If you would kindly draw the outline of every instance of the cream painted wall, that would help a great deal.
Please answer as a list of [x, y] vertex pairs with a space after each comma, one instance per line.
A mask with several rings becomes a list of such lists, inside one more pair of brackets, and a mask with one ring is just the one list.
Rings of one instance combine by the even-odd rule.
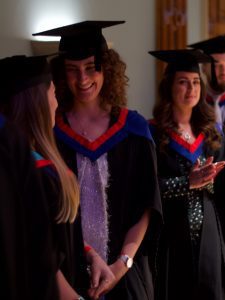
[[[155, 0], [37, 0], [1, 0], [0, 21], [0, 57], [18, 54], [31, 54], [30, 43], [30, 39], [32, 39], [32, 33], [58, 26], [65, 25], [84, 20], [92, 19], [95, 20], [125, 20], [126, 24], [104, 30], [104, 35], [106, 39], [113, 42], [113, 46], [121, 55], [123, 59], [127, 64], [127, 74], [130, 79], [128, 91], [128, 106], [132, 109], [136, 109], [146, 117], [151, 117], [151, 111], [155, 96], [155, 63], [153, 58], [148, 54], [148, 50], [155, 49]], [[196, 41], [201, 38], [201, 30], [198, 30], [202, 19], [198, 17], [203, 5], [201, 0], [188, 0], [188, 13], [189, 23], [188, 30], [189, 42]]]

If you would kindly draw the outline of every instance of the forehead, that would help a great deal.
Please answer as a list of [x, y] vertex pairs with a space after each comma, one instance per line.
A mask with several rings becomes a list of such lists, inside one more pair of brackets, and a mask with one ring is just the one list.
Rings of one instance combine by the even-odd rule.
[[80, 60], [75, 60], [65, 59], [65, 65], [68, 66], [80, 66], [89, 64], [93, 63], [93, 65], [95, 60], [94, 56], [93, 56]]
[[200, 75], [198, 73], [194, 72], [193, 72], [177, 71], [175, 74], [175, 79], [183, 78], [192, 79], [200, 79]]
[[213, 54], [210, 55], [216, 60], [219, 61], [224, 61], [225, 63], [225, 53], [215, 53]]

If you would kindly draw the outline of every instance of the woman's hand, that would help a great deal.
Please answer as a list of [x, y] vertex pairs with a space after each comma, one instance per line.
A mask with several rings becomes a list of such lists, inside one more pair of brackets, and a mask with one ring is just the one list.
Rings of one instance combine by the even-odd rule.
[[114, 275], [114, 276], [113, 280], [102, 282], [102, 285], [101, 282], [97, 288], [92, 290], [92, 292], [91, 297], [89, 292], [89, 295], [90, 297], [95, 300], [102, 296], [114, 288], [114, 287], [125, 274], [128, 270], [126, 266], [124, 264], [119, 258], [116, 262], [109, 266], [109, 267]]
[[109, 267], [93, 248], [87, 253], [87, 259], [90, 265], [90, 273], [91, 285], [88, 291], [89, 297], [95, 300], [99, 298], [102, 295], [106, 293], [115, 280], [115, 277], [113, 273]]
[[224, 161], [213, 163], [213, 157], [210, 157], [206, 160], [205, 164], [201, 166], [200, 163], [199, 158], [191, 170], [189, 177], [190, 189], [202, 188], [210, 183], [214, 183], [213, 182], [215, 178], [218, 174], [224, 167], [225, 165], [225, 161]]

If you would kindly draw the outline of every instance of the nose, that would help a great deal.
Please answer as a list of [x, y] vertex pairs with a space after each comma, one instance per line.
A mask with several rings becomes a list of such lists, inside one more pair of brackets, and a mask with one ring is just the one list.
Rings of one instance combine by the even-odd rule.
[[194, 83], [193, 83], [190, 81], [188, 81], [188, 89], [191, 90], [194, 88]]
[[79, 70], [78, 75], [78, 80], [81, 82], [85, 82], [88, 78], [87, 74], [85, 70]]

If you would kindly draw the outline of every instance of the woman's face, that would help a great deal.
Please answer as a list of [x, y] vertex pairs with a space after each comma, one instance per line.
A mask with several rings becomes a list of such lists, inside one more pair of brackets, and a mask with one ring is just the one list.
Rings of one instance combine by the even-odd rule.
[[55, 94], [55, 87], [53, 82], [51, 80], [50, 86], [47, 92], [47, 94], [49, 106], [51, 117], [52, 123], [52, 127], [54, 127], [55, 123], [55, 113], [58, 106], [58, 104]]
[[179, 109], [180, 110], [191, 109], [196, 106], [199, 101], [200, 97], [201, 89], [200, 77], [198, 73], [187, 72], [181, 71], [177, 71], [179, 72], [176, 72], [172, 87], [172, 92], [173, 106]]
[[67, 82], [69, 88], [73, 95], [76, 100], [84, 103], [88, 103], [94, 101], [98, 101], [100, 92], [103, 85], [104, 77], [102, 71], [95, 71], [94, 56], [77, 61], [65, 59], [65, 67]]

